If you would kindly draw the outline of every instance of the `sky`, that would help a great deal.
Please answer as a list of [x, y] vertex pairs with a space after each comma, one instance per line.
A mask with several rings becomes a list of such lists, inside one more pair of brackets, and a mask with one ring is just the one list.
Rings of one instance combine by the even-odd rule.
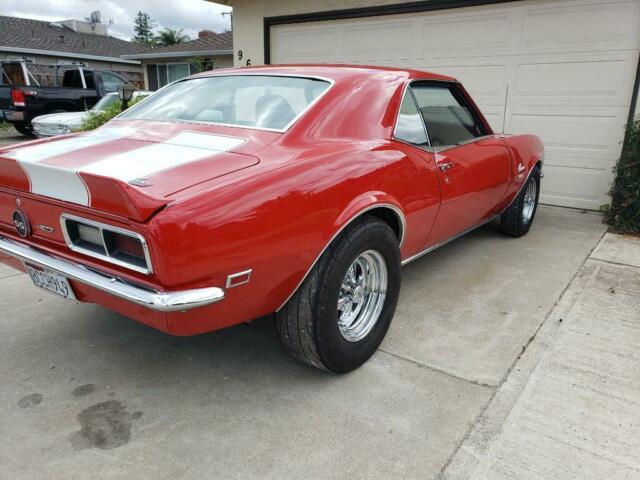
[[138, 11], [147, 12], [155, 21], [158, 29], [165, 27], [176, 29], [182, 28], [192, 39], [197, 37], [197, 32], [205, 28], [220, 32], [230, 29], [230, 16], [220, 13], [232, 11], [229, 7], [201, 0], [0, 0], [0, 15], [20, 17], [49, 21], [58, 21], [72, 18], [81, 19], [89, 16], [91, 12], [97, 10], [101, 12], [102, 23], [112, 22], [108, 30], [110, 35], [127, 40], [133, 36], [133, 22]]

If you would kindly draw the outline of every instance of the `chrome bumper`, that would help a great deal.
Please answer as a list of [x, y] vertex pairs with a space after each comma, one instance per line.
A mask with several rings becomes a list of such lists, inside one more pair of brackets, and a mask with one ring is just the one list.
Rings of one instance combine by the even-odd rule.
[[224, 290], [216, 287], [170, 292], [160, 292], [151, 290], [125, 282], [118, 278], [102, 274], [75, 263], [61, 259], [31, 247], [23, 245], [0, 235], [0, 252], [27, 263], [46, 268], [78, 282], [90, 286], [127, 301], [161, 312], [186, 311], [214, 303], [224, 299]]
[[11, 110], [4, 110], [2, 115], [6, 121], [24, 121], [24, 112], [18, 112]]

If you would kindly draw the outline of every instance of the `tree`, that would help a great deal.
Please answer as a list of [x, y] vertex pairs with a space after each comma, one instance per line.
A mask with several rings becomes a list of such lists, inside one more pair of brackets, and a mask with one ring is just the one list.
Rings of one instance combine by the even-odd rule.
[[155, 21], [146, 12], [139, 11], [134, 21], [134, 30], [136, 34], [133, 39], [134, 42], [146, 45], [147, 46], [153, 46], [155, 42], [152, 30], [156, 27]]
[[200, 73], [205, 71], [209, 71], [214, 69], [214, 65], [213, 60], [209, 59], [205, 60], [204, 58], [200, 57], [192, 57], [186, 60], [190, 65], [191, 74], [196, 73]]
[[190, 40], [189, 36], [183, 33], [183, 29], [175, 30], [169, 28], [165, 28], [154, 38], [158, 45], [165, 46], [174, 45]]

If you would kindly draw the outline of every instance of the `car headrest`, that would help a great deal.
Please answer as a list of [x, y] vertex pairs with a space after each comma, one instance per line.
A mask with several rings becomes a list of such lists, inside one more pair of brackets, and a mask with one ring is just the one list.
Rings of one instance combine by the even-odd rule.
[[287, 100], [283, 97], [279, 95], [269, 94], [265, 94], [257, 99], [256, 104], [256, 126], [275, 128], [283, 128], [291, 122], [295, 117], [295, 113]]

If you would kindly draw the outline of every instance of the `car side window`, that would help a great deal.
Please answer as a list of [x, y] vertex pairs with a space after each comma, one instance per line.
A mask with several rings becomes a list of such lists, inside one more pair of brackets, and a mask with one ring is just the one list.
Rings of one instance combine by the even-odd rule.
[[446, 85], [417, 84], [411, 87], [417, 102], [419, 110], [426, 124], [430, 142], [432, 147], [456, 145], [470, 141], [485, 134], [484, 129], [480, 123], [475, 117], [463, 97], [454, 86]]
[[105, 92], [117, 92], [119, 87], [124, 84], [124, 81], [118, 76], [103, 72], [102, 75], [103, 84]]
[[428, 139], [423, 122], [413, 97], [409, 89], [405, 91], [396, 123], [394, 134], [394, 138], [419, 146], [428, 146]]

